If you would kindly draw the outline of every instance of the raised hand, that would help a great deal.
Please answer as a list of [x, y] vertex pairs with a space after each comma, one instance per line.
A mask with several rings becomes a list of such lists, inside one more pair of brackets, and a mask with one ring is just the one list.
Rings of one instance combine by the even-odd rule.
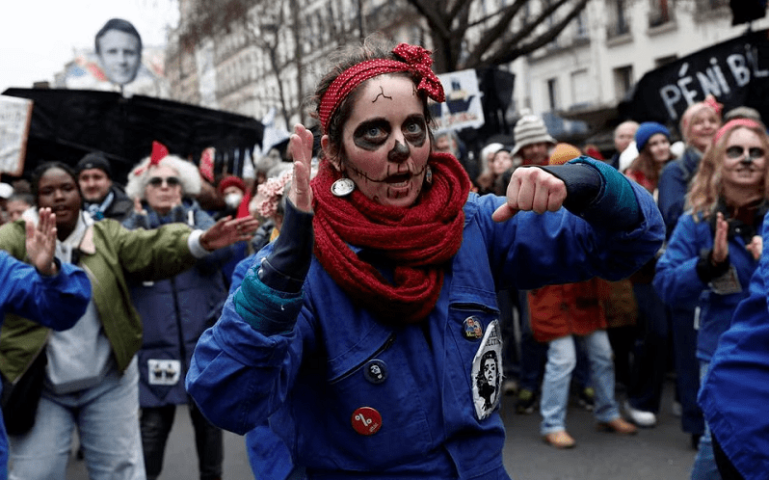
[[144, 209], [140, 198], [136, 197], [133, 198], [134, 205], [134, 209], [135, 213], [142, 215], [147, 215], [147, 211]]
[[304, 212], [312, 212], [312, 192], [310, 186], [310, 181], [313, 139], [313, 133], [300, 124], [294, 126], [294, 132], [291, 136], [289, 142], [289, 147], [290, 153], [293, 159], [293, 173], [289, 195], [289, 199], [296, 208]]
[[566, 187], [563, 181], [543, 169], [533, 168], [518, 168], [514, 171], [506, 192], [507, 202], [496, 210], [492, 215], [492, 219], [498, 222], [505, 221], [511, 218], [519, 211], [533, 211], [537, 213], [543, 213], [547, 211], [556, 211], [562, 206], [567, 194]]
[[250, 240], [254, 236], [255, 232], [259, 225], [259, 221], [250, 216], [233, 220], [230, 215], [218, 221], [201, 235], [200, 240], [201, 244], [206, 250], [211, 251], [231, 245], [238, 242]]
[[745, 248], [752, 254], [753, 258], [757, 261], [759, 260], [762, 254], [762, 237], [759, 235], [755, 235], [752, 239], [750, 243]]
[[723, 214], [719, 212], [716, 219], [716, 227], [714, 237], [714, 242], [712, 254], [712, 262], [717, 265], [723, 263], [726, 259], [729, 253], [729, 249], [727, 237], [728, 231], [728, 224], [724, 218]]
[[43, 275], [52, 275], [57, 273], [54, 261], [57, 231], [55, 214], [51, 212], [51, 208], [41, 208], [39, 211], [39, 220], [36, 226], [31, 220], [26, 220], [26, 245], [27, 255], [31, 264]]

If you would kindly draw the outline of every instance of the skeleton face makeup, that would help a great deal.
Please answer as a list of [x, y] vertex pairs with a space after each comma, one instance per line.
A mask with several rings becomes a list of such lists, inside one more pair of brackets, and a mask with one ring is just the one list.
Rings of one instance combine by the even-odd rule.
[[364, 195], [373, 200], [384, 205], [405, 207], [414, 204], [421, 191], [430, 151], [430, 145], [427, 125], [424, 117], [422, 101], [417, 94], [413, 82], [406, 77], [383, 75], [371, 79], [361, 86], [362, 90], [344, 127], [343, 134], [343, 156], [337, 166], [349, 176]]

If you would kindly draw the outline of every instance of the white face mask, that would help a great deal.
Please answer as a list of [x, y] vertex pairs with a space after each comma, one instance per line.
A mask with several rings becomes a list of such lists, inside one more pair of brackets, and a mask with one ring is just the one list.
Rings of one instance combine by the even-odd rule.
[[238, 193], [231, 193], [226, 195], [224, 200], [226, 205], [230, 208], [233, 209], [237, 208], [240, 204], [242, 200], [243, 196]]

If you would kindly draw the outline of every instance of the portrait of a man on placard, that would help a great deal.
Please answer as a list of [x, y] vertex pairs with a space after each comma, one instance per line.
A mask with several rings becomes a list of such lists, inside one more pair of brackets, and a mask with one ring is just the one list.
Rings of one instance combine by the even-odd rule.
[[95, 37], [95, 50], [101, 66], [107, 78], [111, 83], [122, 86], [134, 81], [141, 65], [142, 49], [142, 41], [140, 35], [131, 22], [122, 19], [114, 18], [108, 21], [97, 33]]

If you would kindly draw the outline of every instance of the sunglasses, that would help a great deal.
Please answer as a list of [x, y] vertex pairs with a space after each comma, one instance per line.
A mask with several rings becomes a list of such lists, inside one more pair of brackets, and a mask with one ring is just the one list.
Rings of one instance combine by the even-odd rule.
[[755, 147], [745, 148], [741, 146], [732, 146], [726, 149], [726, 156], [731, 159], [737, 159], [743, 156], [747, 151], [746, 159], [751, 161], [765, 156], [765, 150], [759, 147]]
[[154, 187], [160, 187], [164, 183], [170, 187], [174, 187], [180, 185], [181, 183], [178, 177], [153, 177], [149, 179], [148, 184]]

